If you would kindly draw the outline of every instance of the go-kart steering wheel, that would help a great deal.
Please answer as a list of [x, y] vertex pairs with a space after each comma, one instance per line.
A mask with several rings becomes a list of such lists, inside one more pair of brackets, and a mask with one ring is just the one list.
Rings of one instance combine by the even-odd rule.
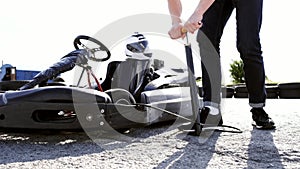
[[[80, 35], [75, 38], [73, 43], [75, 48], [78, 49], [79, 49], [79, 45], [80, 46], [90, 52], [91, 52], [92, 55], [88, 56], [88, 59], [92, 60], [97, 62], [104, 61], [108, 60], [110, 58], [111, 54], [108, 48], [102, 43], [96, 39], [88, 36], [82, 35]], [[90, 48], [85, 45], [81, 42], [81, 40], [85, 40], [93, 42], [97, 45], [99, 45], [95, 48]], [[100, 51], [102, 51], [106, 52], [106, 57], [102, 57], [102, 55], [101, 53], [101, 57], [96, 57], [95, 53]]]

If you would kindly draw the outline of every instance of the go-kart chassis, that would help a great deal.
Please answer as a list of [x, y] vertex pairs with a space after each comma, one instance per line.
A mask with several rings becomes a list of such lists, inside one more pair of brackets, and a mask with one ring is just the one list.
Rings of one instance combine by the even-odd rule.
[[[86, 129], [104, 129], [108, 127], [119, 129], [146, 126], [155, 123], [169, 120], [173, 120], [177, 117], [189, 117], [193, 116], [192, 114], [189, 87], [184, 87], [187, 83], [187, 71], [182, 69], [178, 70], [174, 69], [167, 70], [161, 69], [150, 71], [150, 64], [148, 56], [139, 54], [122, 62], [110, 62], [107, 69], [107, 74], [105, 80], [98, 88], [93, 88], [89, 82], [89, 88], [61, 86], [50, 86], [34, 88], [33, 87], [44, 82], [49, 79], [54, 77], [60, 73], [71, 70], [76, 64], [90, 72], [91, 68], [87, 63], [88, 60], [98, 61], [105, 61], [109, 59], [111, 54], [107, 47], [97, 40], [87, 36], [78, 36], [74, 41], [74, 45], [76, 50], [63, 57], [60, 61], [40, 73], [30, 82], [23, 86], [19, 90], [0, 93], [0, 128], [39, 129], [65, 129], [69, 130]], [[89, 40], [96, 43], [99, 47], [91, 49], [82, 44], [80, 40]], [[102, 58], [97, 58], [95, 53], [99, 51], [105, 51], [107, 55]], [[79, 49], [79, 45], [82, 45], [83, 49]], [[115, 99], [115, 93], [119, 93]], [[130, 99], [130, 95], [134, 100]]]
[[[92, 129], [101, 130], [105, 130], [107, 125], [115, 129], [119, 129], [139, 127], [150, 125], [154, 123], [166, 121], [175, 119], [175, 116], [163, 112], [143, 105], [149, 105], [157, 107], [186, 116], [191, 116], [191, 105], [187, 87], [176, 87], [143, 92], [141, 96], [142, 103], [134, 105], [119, 103], [113, 103], [109, 95], [103, 92], [99, 92], [91, 89], [83, 89], [71, 87], [57, 86], [44, 87], [22, 91], [7, 92], [0, 94], [0, 128], [7, 128], [32, 129], [46, 129], [69, 130]], [[60, 111], [66, 114], [58, 115]]]

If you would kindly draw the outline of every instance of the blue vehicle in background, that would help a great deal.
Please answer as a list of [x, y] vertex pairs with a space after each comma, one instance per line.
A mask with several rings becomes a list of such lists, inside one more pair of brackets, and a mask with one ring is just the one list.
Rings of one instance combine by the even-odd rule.
[[[41, 71], [35, 70], [19, 70], [15, 67], [10, 64], [3, 64], [0, 69], [0, 91], [16, 90], [27, 83], [35, 77]], [[58, 78], [54, 80], [49, 80], [49, 83], [54, 81], [57, 80], [61, 82], [63, 82], [64, 81], [60, 78]]]
[[30, 80], [41, 71], [27, 70], [17, 70], [16, 67], [13, 66], [9, 64], [3, 64], [1, 68], [0, 79], [1, 83], [3, 81], [12, 81], [19, 80], [17, 81], [24, 80]]

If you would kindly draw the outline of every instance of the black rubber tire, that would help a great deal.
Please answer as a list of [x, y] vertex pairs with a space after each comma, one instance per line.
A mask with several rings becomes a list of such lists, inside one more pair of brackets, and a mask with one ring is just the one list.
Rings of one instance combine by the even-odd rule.
[[279, 98], [288, 99], [299, 99], [300, 97], [300, 83], [295, 82], [293, 83], [281, 83], [278, 85], [279, 91]]
[[272, 99], [278, 99], [279, 95], [279, 89], [277, 85], [268, 85], [266, 86], [267, 98]]
[[282, 83], [278, 84], [279, 91], [280, 90], [285, 89], [300, 89], [300, 82], [294, 82], [290, 83]]
[[237, 85], [239, 86], [235, 86], [235, 88], [234, 88], [236, 93], [248, 93], [248, 91], [246, 85]]
[[[235, 91], [233, 87], [222, 87], [221, 90], [223, 99], [224, 98], [232, 98], [234, 95]], [[200, 97], [203, 97], [203, 87], [198, 87], [198, 90]]]
[[234, 89], [235, 90], [234, 97], [237, 98], [248, 98], [248, 91], [246, 85], [237, 85], [239, 86], [235, 86]]
[[[235, 92], [234, 97], [237, 98], [246, 98], [250, 97], [248, 95], [248, 91], [246, 86], [244, 85], [240, 85], [235, 87]], [[267, 98], [278, 98], [278, 92], [279, 90], [277, 85], [266, 85]]]
[[198, 87], [198, 93], [200, 97], [203, 97], [203, 87]]
[[233, 87], [222, 87], [221, 91], [222, 93], [222, 97], [225, 98], [231, 98], [235, 95], [234, 94], [235, 91]]
[[300, 97], [300, 89], [293, 89], [289, 90], [283, 89], [285, 90], [280, 90], [279, 94], [279, 98], [284, 99], [299, 99]]
[[278, 99], [278, 93], [268, 93], [267, 91], [267, 98], [270, 99]]
[[240, 92], [235, 92], [234, 94], [234, 98], [248, 98], [248, 93]]

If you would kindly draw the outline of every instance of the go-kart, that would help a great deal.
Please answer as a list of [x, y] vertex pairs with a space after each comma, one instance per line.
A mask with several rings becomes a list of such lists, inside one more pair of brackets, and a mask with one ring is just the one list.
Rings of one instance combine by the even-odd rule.
[[[108, 127], [118, 130], [147, 126], [159, 122], [174, 120], [178, 118], [188, 121], [192, 121], [190, 117], [192, 117], [191, 102], [189, 91], [187, 75], [187, 70], [183, 69], [174, 69], [151, 65], [151, 57], [147, 56], [142, 53], [137, 54], [135, 57], [129, 57], [124, 61], [109, 61], [111, 54], [108, 48], [97, 39], [87, 36], [82, 35], [75, 38], [74, 43], [76, 50], [64, 56], [61, 60], [45, 70], [39, 73], [34, 79], [17, 90], [11, 91], [5, 91], [0, 94], [0, 128], [29, 129], [77, 130], [83, 128], [87, 130], [95, 130], [104, 129]], [[84, 86], [80, 85], [62, 85], [58, 83], [49, 85], [46, 81], [59, 75], [76, 67], [82, 67], [82, 72], [78, 81], [83, 81], [83, 72], [87, 72], [88, 85]], [[109, 62], [106, 69], [107, 71], [105, 79], [100, 83], [88, 63], [89, 61], [100, 62]], [[82, 42], [83, 40], [95, 45], [90, 47]], [[93, 77], [96, 83], [90, 83]]]

